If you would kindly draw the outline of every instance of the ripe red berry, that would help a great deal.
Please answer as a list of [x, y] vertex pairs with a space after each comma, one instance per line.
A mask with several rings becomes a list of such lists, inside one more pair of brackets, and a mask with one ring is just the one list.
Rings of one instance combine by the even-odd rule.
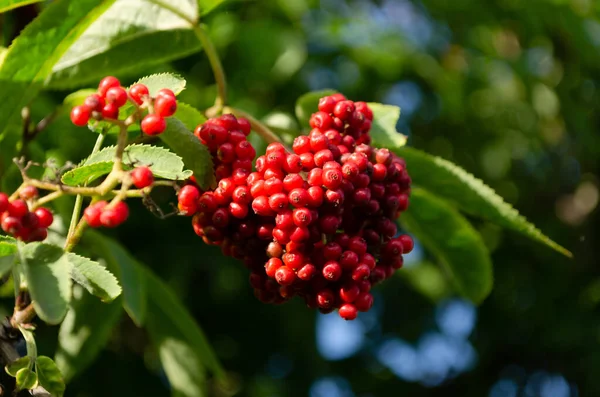
[[105, 99], [99, 95], [97, 94], [90, 94], [84, 101], [84, 102], [83, 106], [87, 108], [90, 112], [93, 111], [101, 112], [103, 108], [105, 105]]
[[140, 105], [142, 104], [145, 97], [149, 96], [149, 92], [148, 88], [144, 85], [139, 83], [135, 83], [129, 90], [129, 94], [132, 99], [138, 104]]
[[414, 246], [414, 242], [412, 238], [408, 235], [404, 234], [406, 235], [400, 235], [398, 238], [402, 245], [402, 251], [405, 255], [406, 254], [411, 252]]
[[163, 97], [168, 97], [175, 98], [175, 94], [174, 93], [171, 89], [165, 88], [163, 88], [158, 91], [156, 95], [156, 98]]
[[111, 208], [104, 208], [100, 216], [100, 222], [103, 226], [111, 228], [116, 227], [123, 223], [127, 218], [129, 214], [129, 210], [127, 205], [124, 201], [120, 201]]
[[283, 262], [278, 258], [271, 258], [266, 262], [265, 267], [265, 271], [268, 277], [275, 278], [275, 273], [276, 275], [277, 270], [283, 266]]
[[19, 195], [22, 199], [27, 200], [32, 199], [38, 196], [39, 195], [38, 191], [36, 187], [31, 185], [27, 185], [19, 190]]
[[298, 155], [309, 152], [311, 149], [310, 138], [306, 136], [302, 135], [294, 139], [293, 145], [292, 147], [295, 153]]
[[310, 264], [306, 264], [300, 268], [297, 273], [298, 278], [304, 281], [308, 281], [312, 279], [315, 275], [317, 271], [314, 265]]
[[100, 216], [104, 208], [107, 204], [107, 201], [100, 201], [87, 207], [84, 211], [84, 218], [90, 227], [95, 228], [101, 226]]
[[289, 203], [293, 205], [294, 207], [298, 208], [305, 207], [308, 203], [310, 198], [308, 193], [306, 189], [301, 188], [297, 188], [292, 190], [289, 194]]
[[[296, 270], [303, 266], [305, 259], [304, 255], [298, 252], [289, 252], [293, 250], [287, 250], [289, 251], [285, 254], [284, 254], [282, 258], [285, 265], [292, 269]], [[289, 243], [292, 244], [294, 243]]]
[[23, 227], [21, 221], [18, 217], [12, 216], [5, 216], [7, 217], [3, 217], [1, 224], [2, 229], [5, 232], [13, 235], [19, 233]]
[[102, 109], [101, 113], [103, 118], [116, 119], [114, 120], [118, 119], [119, 115], [119, 108], [113, 103], [106, 103]]
[[303, 227], [305, 227], [309, 225], [312, 221], [312, 215], [311, 211], [306, 208], [298, 208], [293, 210], [293, 220], [296, 226]]
[[327, 289], [323, 289], [317, 293], [317, 298], [316, 296], [317, 303], [320, 308], [327, 309], [332, 308], [335, 302], [335, 297], [332, 291], [331, 291]]
[[286, 266], [281, 266], [275, 273], [275, 278], [278, 283], [285, 286], [292, 285], [296, 278], [296, 275], [293, 270]]
[[109, 89], [115, 87], [120, 87], [120, 81], [115, 77], [111, 76], [107, 76], [100, 81], [98, 88], [98, 92], [100, 96], [105, 97]]
[[24, 215], [28, 213], [28, 207], [26, 202], [20, 199], [18, 199], [9, 202], [7, 208], [7, 213], [11, 216], [13, 216], [19, 218], [23, 217]]
[[343, 178], [342, 170], [336, 169], [331, 168], [324, 171], [322, 179], [323, 185], [329, 189], [333, 190], [338, 189], [341, 185]]
[[141, 130], [148, 135], [152, 136], [161, 134], [165, 130], [166, 126], [166, 122], [165, 122], [164, 118], [159, 115], [155, 114], [147, 114], [141, 122]]
[[48, 228], [53, 222], [53, 218], [54, 220], [52, 213], [46, 208], [42, 207], [35, 209], [35, 214], [37, 215], [39, 222], [39, 227], [44, 228]]
[[29, 233], [29, 235], [27, 241], [29, 242], [42, 241], [46, 239], [48, 234], [48, 232], [46, 228], [39, 227], [34, 229]]
[[332, 96], [325, 96], [320, 99], [318, 105], [318, 109], [323, 112], [328, 113], [333, 113], [334, 108], [336, 104], [338, 101]]
[[154, 181], [154, 177], [152, 172], [149, 167], [144, 166], [140, 166], [131, 171], [132, 184], [139, 189], [142, 189], [151, 185]]
[[160, 95], [155, 99], [154, 104], [154, 109], [155, 113], [162, 117], [170, 117], [176, 112], [177, 108], [177, 104], [176, 100], [174, 96], [166, 95]]
[[269, 205], [269, 200], [266, 196], [262, 195], [264, 196], [259, 196], [255, 198], [252, 202], [252, 208], [254, 212], [258, 215], [263, 216], [268, 216], [272, 214], [273, 213]]
[[86, 126], [90, 118], [91, 112], [87, 107], [83, 106], [75, 106], [72, 110], [70, 116], [72, 123], [78, 126]]
[[242, 132], [247, 136], [250, 134], [251, 130], [251, 125], [249, 121], [245, 118], [238, 118], [237, 121], [239, 127]]
[[190, 185], [184, 185], [178, 193], [178, 199], [179, 203], [184, 204], [182, 205], [189, 206], [196, 205], [200, 197], [200, 193], [197, 187]]
[[311, 187], [307, 189], [308, 196], [307, 205], [310, 207], [314, 208], [318, 208], [322, 205], [324, 198], [324, 193], [321, 187], [315, 186]]
[[287, 208], [288, 204], [289, 204], [288, 197], [285, 193], [276, 193], [269, 197], [269, 198], [268, 202], [271, 209], [276, 212], [282, 211], [283, 209]]
[[254, 148], [250, 142], [246, 140], [245, 140], [238, 143], [235, 148], [235, 153], [238, 158], [242, 160], [252, 160], [256, 157], [256, 152]]
[[333, 282], [338, 280], [341, 277], [342, 273], [342, 269], [339, 263], [335, 261], [328, 261], [323, 268], [322, 273], [325, 279], [326, 279]]
[[361, 264], [355, 268], [352, 272], [352, 279], [356, 281], [365, 280], [369, 278], [371, 270], [368, 265], [364, 264]]
[[358, 313], [356, 306], [350, 303], [346, 303], [339, 308], [339, 316], [346, 320], [353, 320], [357, 317]]
[[107, 90], [105, 97], [107, 102], [112, 103], [118, 107], [122, 107], [127, 101], [127, 92], [121, 87], [112, 87]]
[[353, 303], [358, 311], [365, 312], [369, 311], [373, 304], [373, 296], [369, 293], [366, 291], [361, 291], [361, 292], [358, 296]]
[[8, 207], [9, 203], [9, 199], [8, 195], [4, 193], [0, 193], [0, 213], [2, 213], [6, 211]]
[[360, 289], [359, 288], [356, 284], [352, 283], [353, 284], [347, 284], [341, 287], [339, 291], [339, 296], [341, 300], [345, 302], [350, 303], [354, 302], [360, 293]]

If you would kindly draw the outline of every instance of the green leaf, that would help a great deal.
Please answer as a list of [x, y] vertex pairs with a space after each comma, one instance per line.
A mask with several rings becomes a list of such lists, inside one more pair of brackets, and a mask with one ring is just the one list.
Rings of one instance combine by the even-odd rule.
[[38, 378], [35, 372], [34, 372], [29, 368], [22, 368], [17, 372], [16, 377], [16, 388], [19, 390], [33, 389], [36, 385], [38, 381]]
[[44, 388], [54, 397], [63, 397], [65, 390], [65, 383], [61, 373], [55, 362], [50, 358], [46, 356], [38, 356], [36, 363], [36, 371], [40, 385]]
[[[191, 177], [191, 171], [183, 170], [184, 164], [181, 158], [167, 149], [161, 147], [139, 144], [127, 146], [123, 155], [124, 169], [131, 169], [135, 166], [139, 166], [144, 165], [149, 167], [155, 176], [166, 179], [173, 180], [183, 180]], [[105, 148], [91, 156], [78, 167], [64, 174], [62, 178], [62, 182], [68, 185], [73, 186], [86, 184], [104, 175], [110, 173], [115, 155], [116, 151], [116, 146], [111, 146]]]
[[4, 276], [7, 273], [11, 270], [14, 264], [16, 259], [17, 247], [16, 242], [12, 242], [8, 240], [0, 240], [0, 277]]
[[103, 302], [108, 302], [113, 300], [121, 294], [122, 290], [115, 276], [99, 263], [72, 253], [68, 253], [67, 256], [71, 265], [71, 278], [86, 289], [90, 293], [100, 298]]
[[205, 15], [212, 11], [215, 8], [226, 1], [227, 0], [198, 0], [198, 5], [201, 15]]
[[476, 303], [482, 302], [492, 289], [493, 279], [491, 259], [488, 251], [480, 235], [464, 217], [448, 203], [420, 188], [412, 188], [409, 209], [401, 215], [400, 220], [403, 226], [416, 237], [430, 251], [436, 256], [450, 276], [458, 292]]
[[413, 289], [425, 296], [435, 303], [449, 296], [452, 292], [452, 288], [448, 284], [448, 280], [446, 276], [438, 266], [430, 262], [424, 261], [409, 266], [405, 266], [402, 270], [397, 273], [411, 285]]
[[26, 27], [10, 47], [0, 69], [0, 79], [2, 86], [0, 93], [0, 127], [0, 141], [13, 124], [19, 122], [21, 109], [35, 98], [43, 86], [51, 72], [52, 68], [58, 60], [88, 27], [112, 4], [115, 0], [79, 0], [75, 2], [68, 0], [57, 0], [48, 5], [35, 20]]
[[55, 361], [66, 381], [81, 373], [91, 364], [108, 341], [123, 312], [122, 301], [118, 299], [110, 303], [103, 303], [93, 296], [80, 290], [83, 294], [77, 299], [71, 302], [71, 306], [64, 320], [61, 324], [58, 336], [58, 345], [55, 357]]
[[406, 144], [407, 137], [396, 130], [396, 126], [399, 119], [401, 110], [398, 106], [386, 105], [378, 103], [367, 103], [373, 113], [373, 121], [370, 133], [374, 142], [377, 146], [390, 149], [402, 147]]
[[11, 375], [12, 377], [16, 377], [18, 371], [24, 368], [31, 368], [32, 364], [32, 360], [30, 356], [25, 356], [19, 358], [11, 363], [5, 366], [5, 370], [7, 374]]
[[452, 202], [465, 212], [491, 221], [499, 225], [519, 232], [532, 239], [542, 243], [568, 257], [572, 257], [572, 253], [553, 241], [522, 216], [511, 205], [507, 203], [490, 187], [457, 165], [438, 157], [432, 156], [416, 149], [408, 147], [403, 147], [393, 151], [406, 160], [408, 171], [414, 183]]
[[177, 74], [169, 73], [160, 73], [158, 74], [154, 74], [149, 76], [143, 77], [136, 82], [143, 84], [147, 86], [151, 97], [155, 97], [160, 89], [166, 88], [173, 91], [175, 95], [179, 94], [185, 89], [186, 85], [186, 80], [181, 76]]
[[207, 120], [205, 116], [197, 109], [190, 105], [178, 101], [177, 106], [177, 110], [174, 116], [183, 123], [188, 130], [194, 131], [197, 126], [203, 124]]
[[[100, 79], [107, 75], [139, 75], [141, 69], [151, 68], [197, 52], [202, 48], [189, 22], [172, 12], [149, 1], [138, 0], [116, 1], [79, 39], [60, 59], [54, 67], [49, 86], [53, 88], [67, 89], [88, 84], [97, 84]], [[191, 0], [163, 0], [163, 2], [172, 6], [187, 15], [194, 21], [197, 17], [197, 4]]]
[[146, 278], [141, 266], [122, 246], [98, 233], [87, 232], [87, 237], [92, 243], [93, 247], [108, 263], [107, 267], [115, 272], [123, 289], [123, 306], [130, 317], [140, 328], [145, 322], [147, 311], [146, 282]]
[[309, 127], [309, 121], [312, 114], [318, 111], [318, 105], [320, 98], [326, 96], [331, 95], [336, 93], [336, 91], [331, 89], [324, 89], [326, 90], [315, 91], [307, 93], [299, 97], [296, 102], [295, 109], [296, 116], [302, 127], [307, 128]]
[[214, 182], [214, 176], [212, 160], [211, 156], [206, 146], [201, 144], [198, 138], [188, 129], [184, 123], [175, 117], [167, 118], [167, 126], [165, 131], [159, 135], [162, 141], [166, 144], [176, 153], [182, 157], [186, 167], [190, 168], [193, 172], [199, 185], [204, 188], [211, 186]]
[[202, 367], [206, 367], [212, 371], [217, 378], [223, 379], [225, 374], [203, 332], [183, 305], [167, 285], [149, 270], [144, 269], [146, 275], [149, 294], [148, 324], [147, 328], [154, 343], [157, 347], [166, 373], [173, 388], [182, 395], [192, 397], [202, 394], [204, 379], [202, 375]]
[[33, 4], [39, 2], [43, 1], [41, 0], [0, 0], [0, 13], [3, 13], [13, 9], [27, 5]]
[[19, 247], [19, 253], [20, 261], [34, 305], [36, 312], [42, 320], [50, 324], [58, 324], [65, 316], [71, 297], [71, 289], [72, 283], [69, 272], [71, 267], [68, 258], [60, 247], [42, 243], [30, 243]]

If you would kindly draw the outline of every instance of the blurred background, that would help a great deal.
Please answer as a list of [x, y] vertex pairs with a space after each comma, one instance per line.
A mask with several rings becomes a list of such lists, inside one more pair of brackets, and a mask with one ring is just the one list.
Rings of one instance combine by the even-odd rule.
[[[224, 63], [233, 104], [280, 128], [294, 128], [293, 111], [296, 98], [307, 91], [334, 87], [352, 99], [388, 103], [403, 108], [398, 130], [409, 136], [409, 145], [449, 159], [485, 181], [550, 237], [574, 252], [575, 260], [563, 259], [547, 248], [479, 220], [474, 220], [493, 256], [495, 285], [492, 294], [479, 308], [456, 296], [432, 258], [417, 245], [396, 277], [375, 289], [375, 308], [349, 323], [334, 315], [320, 316], [297, 301], [281, 306], [266, 306], [253, 297], [245, 267], [200, 242], [185, 217], [161, 221], [140, 207], [133, 210], [131, 220], [113, 234], [175, 289], [206, 333], [222, 363], [235, 381], [230, 390], [213, 391], [214, 395], [262, 397], [353, 397], [418, 396], [561, 397], [600, 396], [600, 332], [599, 201], [600, 142], [598, 108], [600, 101], [600, 2], [589, 0], [264, 0], [224, 3], [205, 20]], [[146, 335], [124, 316], [99, 359], [68, 387], [67, 396], [165, 396], [170, 393], [155, 352], [146, 347]], [[201, 52], [172, 62], [117, 76], [127, 83], [152, 72], [173, 71], [183, 74], [189, 85], [179, 99], [203, 109], [212, 105], [216, 91], [207, 58]], [[60, 119], [40, 137], [38, 149], [75, 162], [85, 156], [95, 139]], [[47, 92], [39, 98], [31, 112], [39, 119], [57, 106], [68, 92]], [[18, 32], [36, 6], [12, 11], [5, 19], [4, 33]], [[41, 351], [52, 351], [57, 328], [41, 327]]]

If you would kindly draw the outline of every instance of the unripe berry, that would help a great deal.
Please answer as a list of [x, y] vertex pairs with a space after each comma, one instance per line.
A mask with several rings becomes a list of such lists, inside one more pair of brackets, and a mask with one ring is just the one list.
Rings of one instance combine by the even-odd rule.
[[164, 118], [159, 115], [155, 114], [147, 114], [141, 122], [141, 130], [148, 135], [153, 136], [161, 134], [165, 130], [166, 126], [166, 122], [165, 122]]
[[154, 177], [152, 172], [149, 167], [144, 166], [140, 166], [131, 171], [131, 176], [133, 185], [139, 189], [142, 189], [151, 185], [154, 181]]

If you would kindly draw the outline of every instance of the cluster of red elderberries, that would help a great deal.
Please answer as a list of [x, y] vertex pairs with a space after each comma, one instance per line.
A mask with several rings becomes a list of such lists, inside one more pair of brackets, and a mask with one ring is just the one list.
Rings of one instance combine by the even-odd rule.
[[38, 197], [38, 190], [33, 186], [28, 185], [20, 189], [19, 194], [20, 198], [12, 200], [4, 193], [0, 193], [0, 219], [2, 230], [16, 238], [26, 242], [41, 241], [45, 240], [47, 236], [47, 229], [53, 222], [53, 214], [46, 208], [40, 207], [30, 212], [29, 204], [33, 200]]
[[215, 161], [218, 186], [214, 190], [203, 192], [193, 184], [186, 185], [179, 192], [179, 208], [186, 215], [193, 215], [192, 225], [195, 231], [207, 243], [221, 246], [223, 253], [242, 260], [251, 271], [250, 281], [259, 300], [270, 303], [282, 303], [297, 295], [304, 298], [308, 306], [326, 313], [338, 308], [341, 318], [353, 320], [359, 311], [368, 311], [373, 303], [370, 286], [391, 276], [403, 263], [402, 254], [412, 251], [414, 241], [407, 235], [397, 236], [396, 218], [407, 208], [411, 181], [404, 161], [386, 149], [377, 149], [369, 146], [371, 139], [369, 133], [373, 115], [366, 103], [349, 101], [340, 93], [320, 99], [319, 110], [310, 118], [311, 133], [295, 138], [292, 154], [279, 143], [270, 143], [265, 153], [256, 159], [255, 172], [250, 172], [255, 152], [246, 138], [250, 131], [248, 121], [229, 115], [210, 120], [196, 129], [196, 135], [209, 148]]
[[143, 117], [140, 124], [141, 130], [148, 135], [158, 135], [165, 131], [166, 125], [165, 118], [173, 115], [177, 108], [176, 97], [171, 89], [160, 89], [154, 98], [150, 96], [148, 88], [143, 84], [137, 83], [130, 87], [128, 91], [122, 87], [119, 80], [112, 76], [106, 76], [99, 84], [97, 92], [87, 97], [82, 105], [76, 106], [71, 111], [71, 121], [78, 126], [85, 126], [91, 118], [96, 120], [107, 119], [117, 120], [119, 116], [119, 110], [129, 101], [142, 109], [148, 109], [148, 114]]

